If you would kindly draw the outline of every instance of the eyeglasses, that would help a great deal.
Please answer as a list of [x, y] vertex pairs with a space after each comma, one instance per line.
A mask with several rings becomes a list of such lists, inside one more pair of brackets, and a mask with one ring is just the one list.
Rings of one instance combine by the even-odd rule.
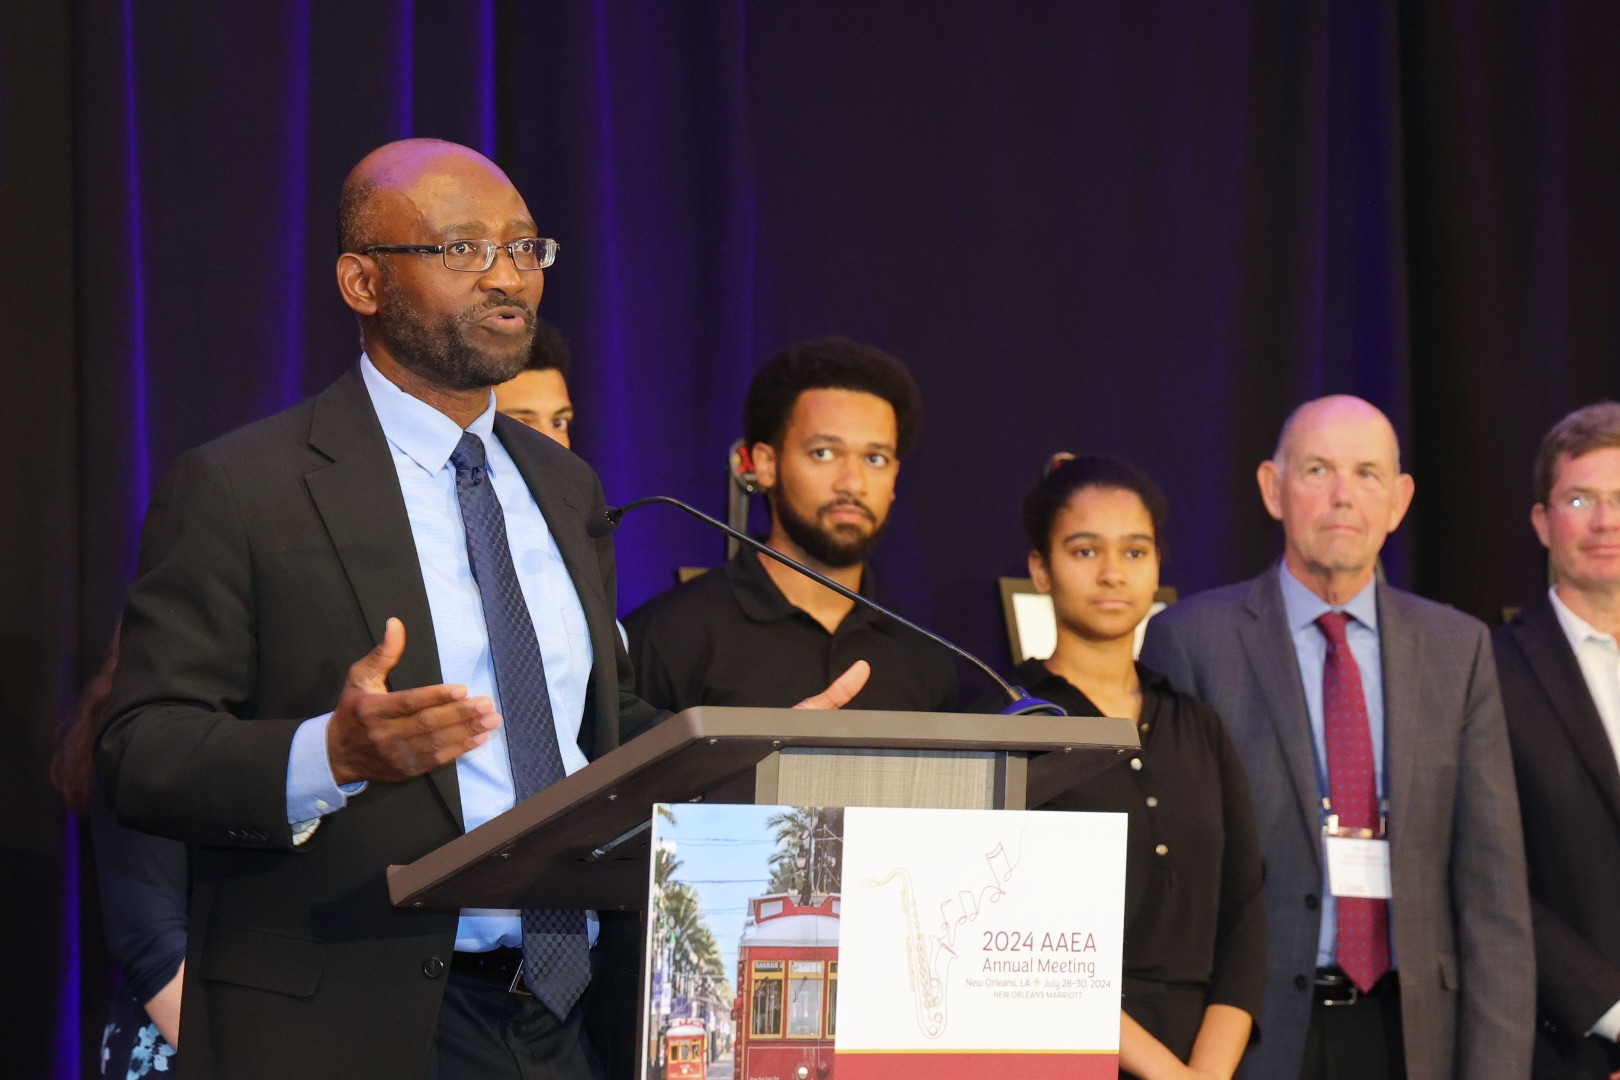
[[1548, 500], [1548, 506], [1576, 515], [1588, 515], [1595, 512], [1600, 503], [1611, 513], [1620, 513], [1620, 490], [1602, 495], [1590, 492], [1573, 493]]
[[469, 239], [449, 241], [436, 245], [376, 245], [363, 249], [360, 254], [368, 255], [401, 253], [440, 254], [446, 267], [455, 271], [483, 273], [493, 265], [497, 251], [504, 249], [520, 272], [538, 270], [551, 266], [560, 247], [555, 239], [530, 237], [518, 239], [504, 244], [488, 239]]

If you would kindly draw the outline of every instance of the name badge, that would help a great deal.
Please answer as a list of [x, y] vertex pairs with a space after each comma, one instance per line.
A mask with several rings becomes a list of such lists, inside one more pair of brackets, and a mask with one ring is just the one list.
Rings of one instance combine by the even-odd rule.
[[1324, 842], [1330, 891], [1335, 897], [1352, 898], [1390, 899], [1392, 895], [1389, 844], [1387, 840], [1330, 835], [1324, 835]]

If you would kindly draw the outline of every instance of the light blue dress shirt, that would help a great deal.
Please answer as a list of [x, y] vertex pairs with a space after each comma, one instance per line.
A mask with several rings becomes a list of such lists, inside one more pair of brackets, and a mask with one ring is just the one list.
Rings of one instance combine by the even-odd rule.
[[[1380, 643], [1375, 579], [1343, 605], [1330, 605], [1297, 580], [1284, 563], [1279, 574], [1287, 620], [1298, 662], [1309, 716], [1319, 782], [1323, 795], [1328, 796], [1323, 704], [1323, 682], [1328, 640], [1314, 621], [1329, 611], [1344, 611], [1353, 617], [1347, 628], [1348, 643], [1359, 670], [1368, 715], [1378, 794], [1381, 800], [1385, 793], [1385, 724]], [[1329, 890], [1324, 860], [1321, 896], [1321, 921], [1317, 963], [1320, 968], [1336, 965], [1336, 899]]]
[[[443, 682], [465, 685], [472, 696], [487, 696], [500, 703], [479, 592], [471, 570], [450, 457], [463, 431], [440, 411], [396, 387], [363, 355], [360, 368], [397, 470], [430, 607]], [[493, 432], [495, 409], [492, 393], [489, 406], [466, 430], [484, 442], [488, 473], [504, 512], [511, 555], [541, 650], [564, 769], [571, 774], [588, 763], [578, 743], [593, 654], [584, 612], [557, 544], [517, 467]], [[339, 809], [365, 785], [336, 786], [325, 751], [328, 714], [305, 721], [296, 732], [290, 757], [287, 790], [289, 823], [306, 823]], [[516, 805], [503, 726], [480, 747], [456, 759], [464, 827], [470, 831]], [[454, 948], [471, 952], [522, 944], [521, 926], [516, 911], [463, 910]]]

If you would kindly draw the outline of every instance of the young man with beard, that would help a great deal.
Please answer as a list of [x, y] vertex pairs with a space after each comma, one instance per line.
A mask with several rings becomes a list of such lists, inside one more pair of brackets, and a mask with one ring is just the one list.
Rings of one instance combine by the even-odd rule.
[[[415, 860], [620, 745], [622, 733], [661, 717], [630, 692], [631, 670], [614, 626], [615, 574], [612, 544], [586, 530], [604, 511], [601, 483], [582, 459], [495, 410], [492, 391], [526, 364], [546, 269], [556, 253], [504, 172], [472, 149], [434, 140], [405, 140], [377, 149], [352, 170], [339, 200], [336, 286], [360, 324], [363, 356], [319, 396], [180, 456], [154, 495], [122, 626], [121, 654], [96, 762], [113, 808], [125, 825], [189, 843], [191, 882], [182, 1019], [185, 1076], [278, 1079], [593, 1080], [628, 1074], [634, 1035], [614, 1028], [634, 1016], [636, 919], [581, 911], [396, 911], [387, 900], [386, 867]], [[804, 705], [834, 708], [860, 688], [861, 670]]]
[[[724, 566], [650, 600], [626, 619], [641, 697], [671, 711], [699, 705], [787, 705], [803, 697], [798, 687], [825, 684], [824, 672], [841, 670], [857, 659], [869, 660], [873, 674], [850, 708], [944, 712], [958, 707], [958, 684], [954, 661], [942, 647], [745, 546]], [[766, 362], [750, 385], [744, 408], [744, 438], [772, 519], [767, 544], [865, 596], [874, 593], [868, 557], [889, 517], [901, 462], [915, 441], [920, 399], [915, 383], [899, 361], [876, 348], [838, 337], [793, 345]]]

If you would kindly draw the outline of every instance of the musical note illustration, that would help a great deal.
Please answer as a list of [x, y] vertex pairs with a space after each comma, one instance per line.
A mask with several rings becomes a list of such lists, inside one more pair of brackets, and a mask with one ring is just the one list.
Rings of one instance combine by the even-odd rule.
[[1005, 843], [999, 843], [983, 857], [989, 881], [974, 888], [962, 889], [938, 902], [940, 920], [934, 931], [925, 930], [918, 909], [915, 888], [908, 868], [898, 867], [882, 877], [861, 880], [860, 886], [877, 889], [896, 881], [900, 883], [900, 904], [907, 923], [906, 945], [908, 982], [914, 998], [918, 1027], [929, 1040], [941, 1037], [948, 1023], [948, 975], [951, 963], [957, 958], [956, 943], [959, 929], [977, 919], [987, 905], [997, 903], [1005, 894], [1018, 864], [1023, 836], [1020, 832], [1018, 848], [1010, 853]]

